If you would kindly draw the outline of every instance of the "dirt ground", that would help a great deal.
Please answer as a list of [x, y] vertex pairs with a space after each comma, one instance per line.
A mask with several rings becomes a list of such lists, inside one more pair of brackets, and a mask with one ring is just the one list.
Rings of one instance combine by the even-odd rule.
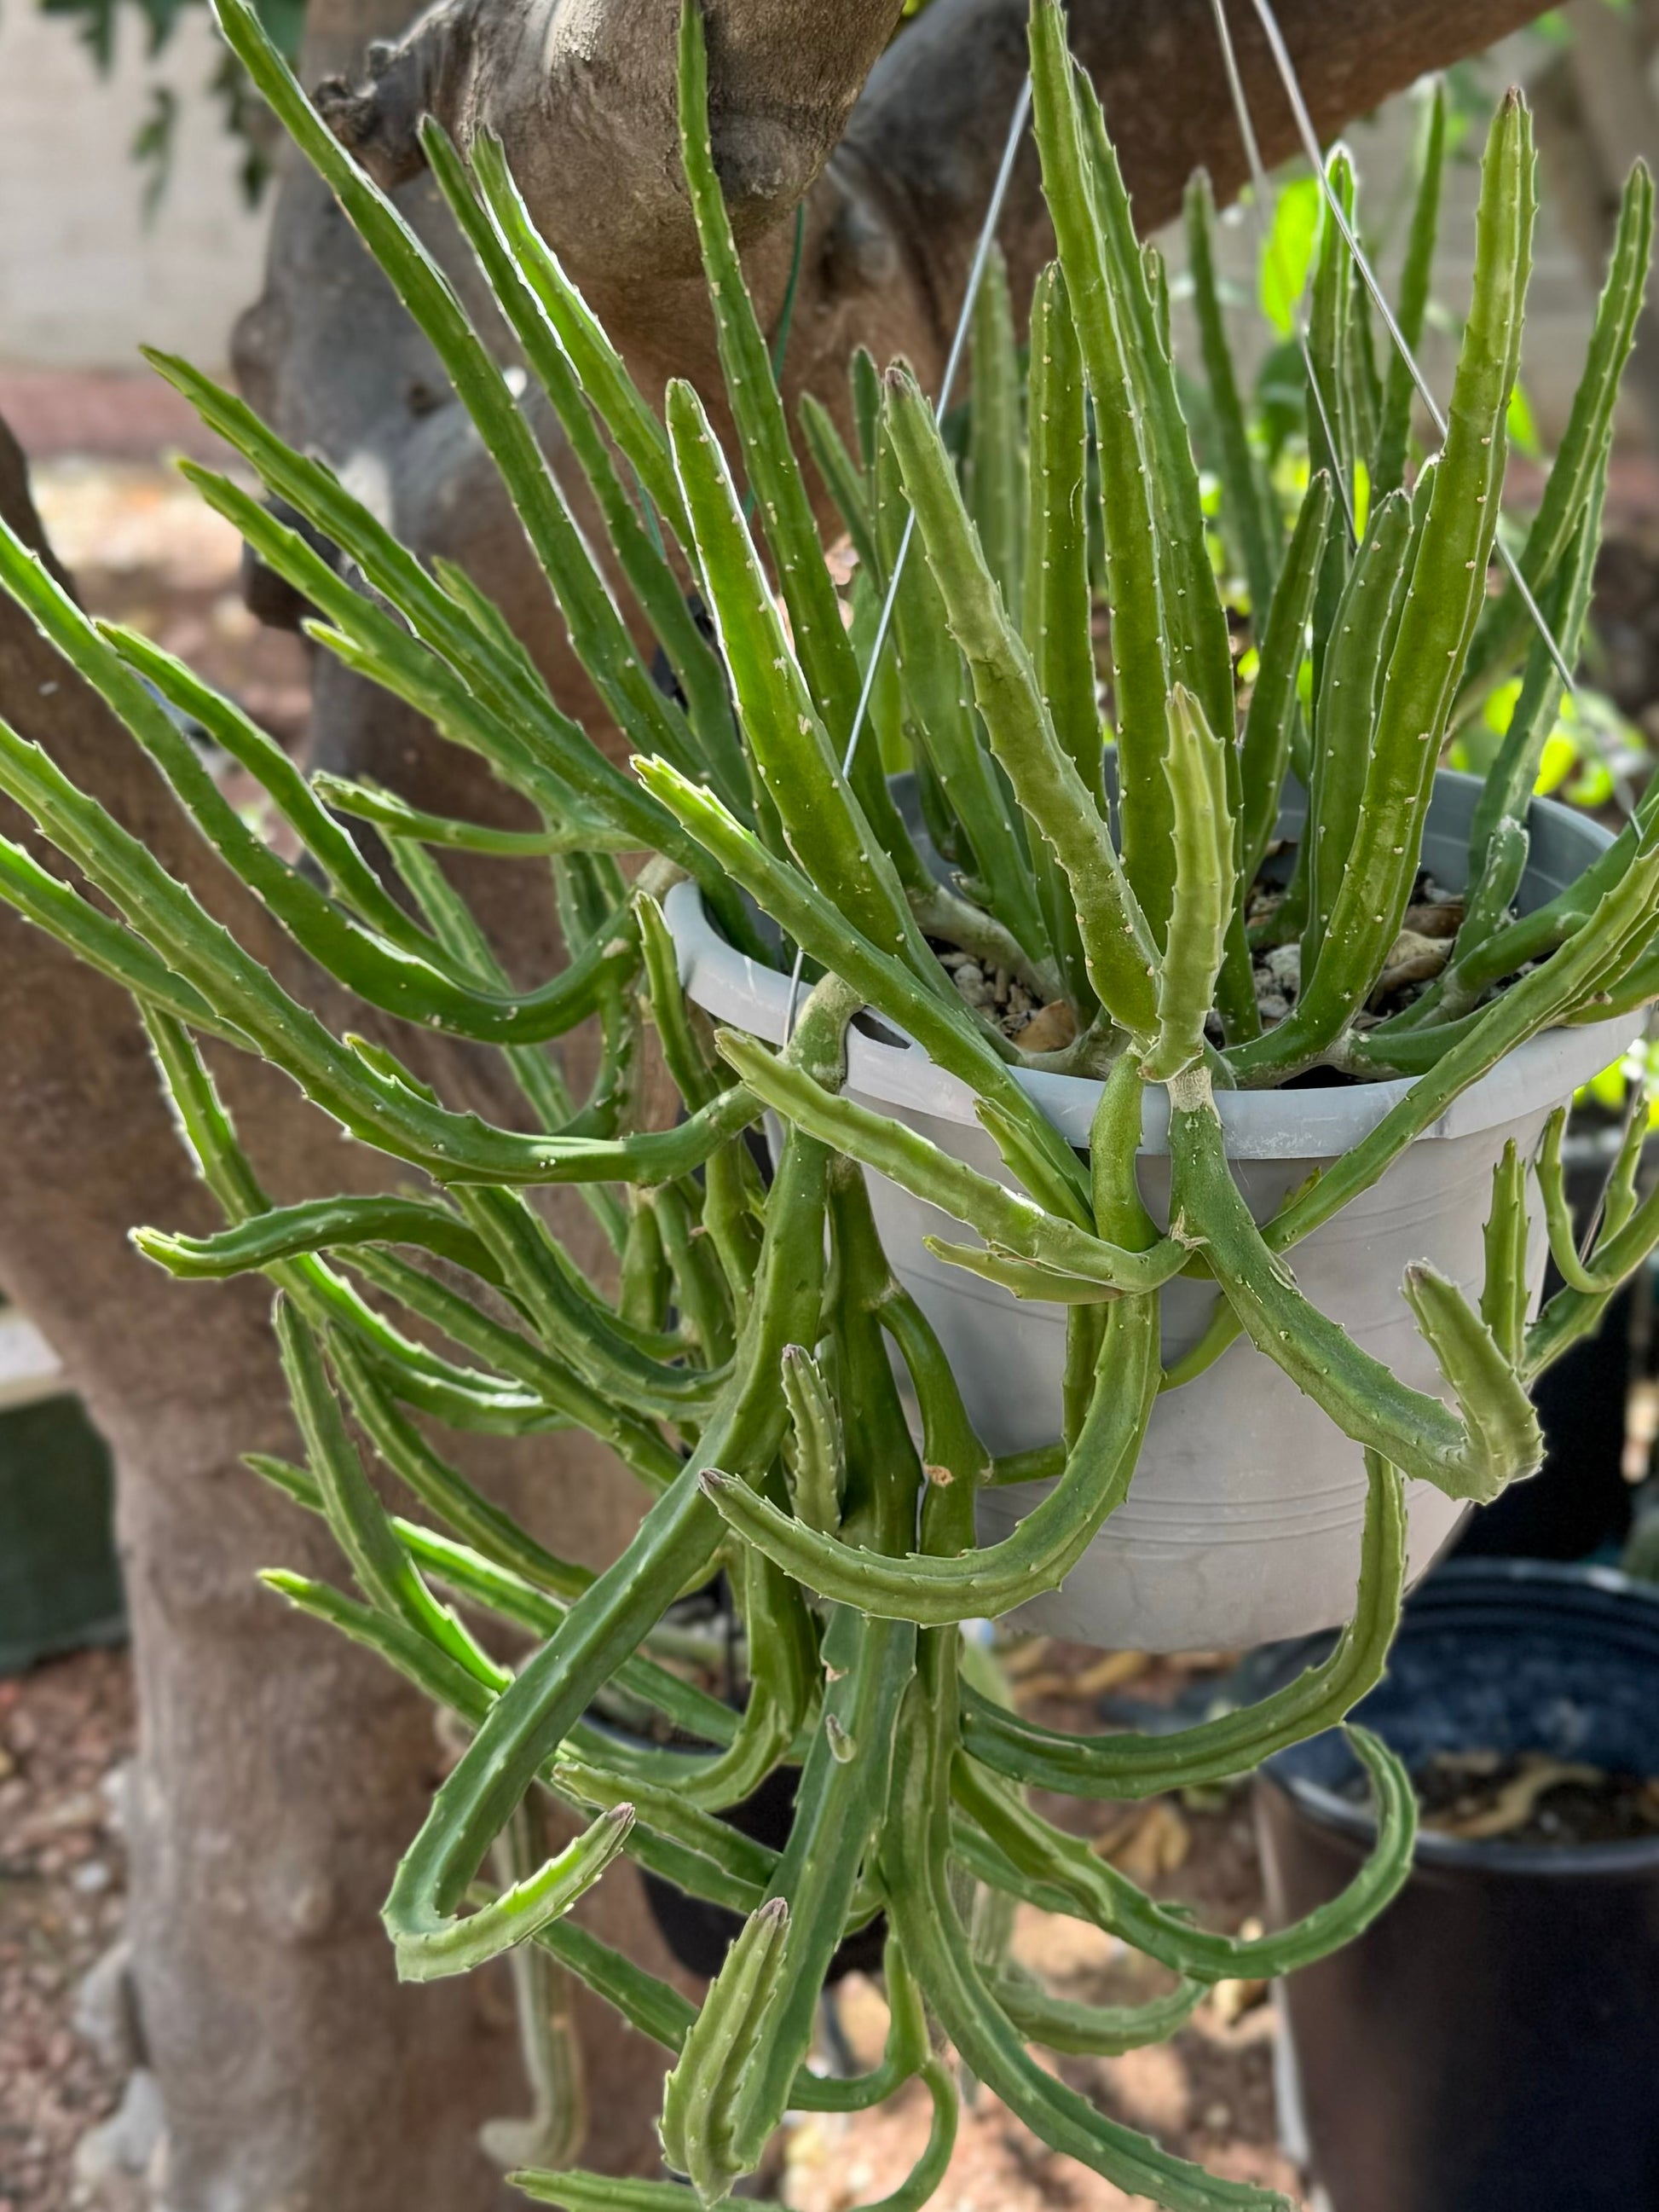
[[[49, 1662], [0, 1686], [0, 2212], [71, 2212], [87, 2201], [75, 2179], [75, 2148], [85, 2132], [116, 2109], [123, 2087], [118, 2052], [95, 2047], [77, 2025], [81, 1981], [118, 1935], [125, 1875], [118, 1816], [119, 1770], [133, 1742], [132, 1686], [125, 1654], [93, 1651]], [[1271, 2076], [1273, 2015], [1261, 1984], [1223, 1984], [1173, 2043], [1110, 2061], [1061, 2060], [1061, 2076], [1115, 2117], [1224, 2174], [1299, 2191], [1298, 2177], [1276, 2148]], [[1209, 1792], [1139, 1808], [1072, 1807], [1115, 1863], [1163, 1896], [1192, 1904], [1207, 1924], [1236, 1931], [1259, 1911], [1259, 1880], [1246, 1792]], [[1123, 2212], [1133, 2202], [1092, 2174], [1050, 2156], [993, 2096], [981, 2090], [965, 2117], [938, 2212]], [[793, 2212], [842, 2212], [883, 2196], [902, 2181], [927, 2138], [927, 2100], [918, 2094], [849, 2120], [811, 2118], [793, 2127], [783, 2146], [779, 2193]], [[1158, 1978], [1100, 1932], [1021, 1909], [1014, 1954], [1063, 1996], [1119, 2004], [1156, 1993]], [[1089, 1725], [1090, 1699], [1054, 1694], [1099, 1665], [1099, 1653], [1051, 1645], [1026, 1708], [1054, 1725]], [[875, 1987], [854, 1977], [840, 1997], [841, 2027], [860, 2065], [875, 2063], [884, 2033], [885, 2011]]]
[[[1264, 1984], [1222, 1983], [1173, 2040], [1115, 2059], [1044, 2058], [1059, 2076], [1115, 2120], [1154, 2136], [1166, 2148], [1227, 2177], [1277, 2187], [1300, 2202], [1303, 2179], [1278, 2148], [1272, 2074], [1274, 2017]], [[1204, 1925], [1234, 1934], [1259, 1923], [1261, 1881], [1247, 1787], [1181, 1793], [1130, 1808], [1038, 1796], [1046, 1816], [1093, 1839], [1101, 1854], [1158, 1897], [1190, 1905]], [[964, 2112], [955, 2154], [936, 2200], [938, 2212], [1122, 2212], [1142, 2203], [1072, 2161], [1050, 2155], [994, 2096], [981, 2089]], [[926, 2143], [931, 2110], [919, 2088], [880, 2112], [848, 2119], [811, 2118], [795, 2126], [784, 2148], [784, 2200], [794, 2212], [841, 2212], [878, 2198], [901, 2184]], [[1013, 1659], [1019, 1708], [1050, 1727], [1085, 1729], [1099, 1725], [1095, 1702], [1107, 1690], [1162, 1702], [1212, 1671], [1210, 1661], [1152, 1662], [1060, 1644], [1026, 1646]], [[1168, 1978], [1098, 1929], [1020, 1907], [1012, 1954], [1057, 1995], [1084, 2003], [1123, 2004], [1146, 1999], [1168, 1985]], [[861, 2065], [879, 2056], [886, 2012], [873, 1990], [854, 1981], [842, 2002], [842, 2025]]]
[[74, 2148], [83, 2132], [113, 2110], [122, 2087], [112, 2066], [76, 2029], [76, 1994], [83, 1976], [119, 1934], [125, 1867], [115, 1819], [112, 1784], [132, 1743], [131, 1673], [125, 1653], [87, 1652], [42, 1666], [23, 1679], [0, 1681], [0, 2212], [68, 2212]]

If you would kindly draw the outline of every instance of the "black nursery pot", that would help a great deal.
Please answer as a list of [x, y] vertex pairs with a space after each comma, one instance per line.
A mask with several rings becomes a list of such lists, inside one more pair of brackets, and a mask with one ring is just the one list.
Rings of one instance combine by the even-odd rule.
[[[1533, 1385], [1531, 1393], [1545, 1437], [1545, 1462], [1535, 1478], [1510, 1485], [1495, 1503], [1467, 1517], [1456, 1543], [1456, 1558], [1509, 1557], [1579, 1560], [1608, 1546], [1622, 1547], [1632, 1522], [1632, 1490], [1623, 1472], [1626, 1405], [1630, 1385], [1632, 1306], [1636, 1294], [1648, 1295], [1644, 1275], [1639, 1275], [1613, 1299], [1596, 1332], [1573, 1346]], [[1611, 1161], [1606, 1138], [1601, 1149], [1568, 1148], [1565, 1188], [1575, 1227], [1582, 1234], [1600, 1203]], [[1562, 1288], [1562, 1279], [1551, 1259], [1543, 1291], [1546, 1299]]]
[[[738, 1911], [686, 1893], [647, 1869], [641, 1872], [652, 1917], [677, 1962], [690, 1972], [710, 1979], [720, 1971], [728, 1948], [744, 1923]], [[787, 1844], [794, 1817], [797, 1775], [793, 1767], [774, 1768], [757, 1791], [719, 1816], [744, 1835], [779, 1851]], [[874, 1972], [881, 1964], [886, 1934], [885, 1916], [880, 1915], [847, 1937], [835, 1953], [825, 1981], [832, 1983], [854, 1972]]]
[[[1535, 1478], [1510, 1485], [1495, 1503], [1468, 1516], [1455, 1546], [1456, 1559], [1513, 1557], [1574, 1561], [1609, 1546], [1622, 1547], [1632, 1528], [1633, 1492], [1622, 1471], [1631, 1364], [1630, 1328], [1633, 1287], [1628, 1285], [1611, 1304], [1598, 1332], [1576, 1345], [1532, 1386], [1531, 1394], [1545, 1437], [1545, 1461]], [[1552, 1265], [1546, 1296], [1560, 1286]]]
[[[1659, 2192], [1659, 1839], [1547, 1848], [1423, 1833], [1411, 1877], [1395, 1905], [1347, 1949], [1291, 1977], [1281, 1989], [1281, 2087], [1334, 2212], [1652, 2212]], [[1411, 1599], [1385, 1680], [1357, 1712], [1414, 1771], [1436, 1752], [1540, 1752], [1620, 1772], [1659, 1776], [1659, 1593], [1603, 1570], [1520, 1560], [1468, 1560], [1443, 1566]], [[1355, 1765], [1340, 1735], [1332, 1731], [1270, 1760], [1255, 1790], [1271, 1919], [1279, 1926], [1334, 1896], [1352, 1876], [1375, 1833], [1364, 1807], [1342, 1793]]]
[[0, 1412], [0, 1677], [22, 1673], [42, 1659], [63, 1652], [123, 1642], [126, 1633], [125, 1601], [112, 1527], [112, 1481], [109, 1452], [77, 1397], [64, 1395]]

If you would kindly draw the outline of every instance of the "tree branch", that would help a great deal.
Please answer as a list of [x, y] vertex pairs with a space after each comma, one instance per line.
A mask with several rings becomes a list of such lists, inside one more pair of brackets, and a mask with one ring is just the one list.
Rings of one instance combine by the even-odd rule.
[[[678, 0], [610, 0], [580, 9], [559, 0], [440, 0], [398, 40], [369, 47], [366, 82], [329, 79], [316, 96], [333, 130], [383, 183], [400, 183], [422, 166], [416, 131], [422, 113], [432, 112], [465, 149], [482, 129], [495, 130], [537, 217], [578, 278], [693, 275], [698, 264], [676, 146], [676, 81]], [[739, 240], [762, 231], [805, 198], [841, 137], [869, 71], [899, 19], [900, 0], [712, 0], [708, 9], [713, 140]]]
[[[762, 316], [775, 315], [791, 257], [781, 221], [806, 197], [806, 246], [787, 372], [789, 405], [807, 388], [842, 410], [847, 353], [861, 342], [883, 359], [902, 353], [930, 380], [941, 361], [1025, 64], [1027, 0], [939, 0], [889, 46], [899, 0], [708, 0], [713, 125], [717, 155]], [[416, 122], [428, 107], [465, 148], [481, 128], [498, 131], [538, 226], [583, 285], [648, 392], [670, 374], [690, 374], [720, 412], [719, 381], [677, 149], [673, 73], [677, 0], [441, 0], [398, 42], [371, 46], [365, 81], [328, 80], [317, 96], [333, 128], [378, 176], [396, 183], [420, 167]], [[1192, 167], [1206, 164], [1224, 201], [1244, 182], [1245, 161], [1228, 97], [1209, 0], [1071, 0], [1073, 45], [1101, 92], [1144, 230], [1171, 217]], [[1530, 19], [1537, 0], [1281, 0], [1278, 11], [1319, 130], [1329, 133], [1425, 70], [1449, 64]], [[1263, 151], [1271, 163], [1295, 149], [1293, 124], [1249, 0], [1228, 4]], [[1019, 299], [1053, 246], [1030, 147], [1019, 161], [1002, 230]]]
[[[464, 146], [483, 127], [499, 131], [538, 224], [578, 276], [611, 286], [695, 274], [696, 260], [675, 144], [675, 0], [440, 0], [399, 40], [371, 46], [362, 82], [329, 78], [317, 95], [331, 126], [383, 181], [401, 182], [422, 167], [415, 126], [429, 109]], [[843, 156], [881, 184], [927, 251], [940, 299], [952, 301], [986, 198], [1025, 61], [1026, 0], [939, 0], [889, 48], [898, 0], [709, 0], [711, 102], [715, 148], [740, 240], [758, 237], [808, 193], [845, 133]], [[1072, 0], [1073, 45], [1101, 92], [1144, 227], [1173, 216], [1191, 168], [1207, 165], [1224, 201], [1244, 182], [1244, 159], [1223, 74], [1209, 0]], [[1485, 46], [1537, 14], [1536, 0], [1282, 0], [1278, 11], [1319, 130], [1331, 132], [1420, 74]], [[1249, 0], [1231, 0], [1230, 14], [1253, 112], [1269, 163], [1295, 150], [1292, 121]], [[1034, 158], [1025, 158], [1006, 218], [1011, 256], [1028, 275], [1048, 249]]]
[[[876, 66], [848, 130], [845, 151], [883, 180], [906, 235], [925, 240], [940, 317], [953, 316], [1026, 62], [1027, 0], [937, 0]], [[1246, 183], [1246, 162], [1226, 87], [1210, 0], [1070, 0], [1071, 43], [1099, 92], [1144, 234], [1175, 217], [1190, 172], [1206, 166], [1224, 204]], [[1426, 71], [1446, 66], [1524, 24], [1540, 12], [1536, 0], [1278, 0], [1276, 11], [1318, 131], [1327, 137]], [[1263, 156], [1271, 167], [1297, 149], [1293, 123], [1250, 0], [1227, 0], [1228, 15]], [[1033, 151], [1028, 147], [1015, 174], [1001, 234], [1019, 300], [1053, 249]]]

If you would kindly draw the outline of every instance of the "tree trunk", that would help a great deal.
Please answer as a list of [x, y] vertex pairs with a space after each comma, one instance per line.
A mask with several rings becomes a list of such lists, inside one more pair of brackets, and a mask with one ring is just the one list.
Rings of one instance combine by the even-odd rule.
[[[1576, 0], [1565, 12], [1571, 36], [1532, 85], [1539, 150], [1559, 216], [1591, 287], [1601, 286], [1615, 231], [1624, 180], [1635, 161], [1659, 167], [1659, 106], [1650, 79], [1651, 59], [1659, 27], [1639, 11], [1613, 11], [1601, 0]], [[1635, 350], [1626, 372], [1625, 391], [1644, 410], [1650, 447], [1659, 452], [1659, 314], [1650, 301], [1639, 313]]]
[[[240, 1466], [244, 1451], [296, 1449], [260, 1285], [174, 1285], [135, 1253], [125, 1231], [140, 1219], [203, 1232], [218, 1224], [165, 1109], [141, 1030], [125, 997], [0, 907], [0, 1031], [7, 1039], [0, 1102], [0, 1277], [47, 1334], [112, 1443], [119, 1473], [118, 1531], [131, 1614], [142, 1731], [130, 1792], [131, 1996], [143, 2058], [160, 2088], [167, 2131], [151, 2178], [172, 2212], [483, 2212], [504, 2194], [475, 2136], [480, 2123], [528, 2106], [507, 1977], [401, 1988], [377, 1917], [398, 1856], [421, 1820], [442, 1761], [428, 1707], [378, 1662], [292, 1613], [253, 1581], [258, 1568], [282, 1564], [338, 1581], [342, 1564], [327, 1534]], [[9, 603], [0, 599], [0, 690], [9, 719], [106, 804], [276, 968], [298, 966], [252, 903], [234, 896], [131, 741]], [[267, 1072], [228, 1053], [216, 1057], [245, 1140], [276, 1194], [295, 1198], [374, 1177], [379, 1167]], [[513, 1502], [532, 1524], [556, 1510], [561, 1549], [604, 1565], [628, 1537], [638, 1507], [596, 1448], [562, 1438], [516, 1451]], [[582, 2027], [605, 2094], [590, 2159], [625, 2171], [648, 2168], [659, 2056], [593, 2005]], [[592, 1901], [613, 1938], [648, 1956], [653, 1940], [632, 1873], [617, 1868]], [[0, 510], [36, 535], [15, 446], [0, 431]], [[328, 1012], [315, 976], [306, 993]]]
[[[248, 1448], [284, 1449], [289, 1429], [257, 1288], [168, 1286], [125, 1242], [136, 1218], [202, 1229], [211, 1212], [177, 1147], [131, 1015], [121, 998], [0, 912], [0, 1018], [9, 1043], [0, 1093], [0, 1271], [70, 1364], [117, 1450], [143, 1729], [132, 1810], [136, 1995], [168, 2124], [158, 2198], [175, 2212], [479, 2212], [499, 2191], [474, 2142], [478, 2120], [523, 2106], [500, 1982], [399, 1990], [377, 1918], [394, 1856], [417, 1825], [437, 1756], [428, 1717], [383, 1671], [255, 1590], [252, 1570], [276, 1562], [337, 1573], [331, 1546], [235, 1467]], [[1023, 65], [1024, 0], [939, 0], [879, 58], [900, 0], [709, 0], [714, 137], [763, 313], [775, 315], [792, 250], [785, 219], [805, 196], [807, 246], [787, 368], [790, 405], [808, 388], [842, 410], [847, 358], [860, 342], [937, 376]], [[720, 413], [718, 372], [675, 155], [671, 67], [677, 0], [443, 0], [406, 39], [326, 95], [330, 112], [473, 295], [477, 289], [413, 151], [412, 123], [430, 103], [463, 143], [484, 123], [502, 131], [546, 235], [567, 258], [648, 392], [689, 374]], [[264, 294], [238, 330], [237, 370], [249, 397], [291, 441], [324, 453], [418, 550], [457, 557], [508, 611], [568, 706], [598, 727], [597, 712], [514, 519], [434, 361], [314, 179], [291, 163], [282, 185]], [[1143, 222], [1166, 219], [1192, 162], [1207, 161], [1224, 196], [1243, 173], [1204, 0], [1074, 0], [1073, 39], [1103, 92]], [[1534, 12], [1525, 0], [1286, 0], [1279, 9], [1321, 128], [1333, 128], [1418, 74], [1486, 43]], [[9, 714], [194, 880], [204, 857], [131, 744], [14, 613], [0, 608], [0, 680]], [[502, 802], [470, 760], [323, 656], [318, 664], [313, 756], [448, 811], [483, 815]], [[266, 1075], [226, 1068], [250, 1149], [280, 1194], [338, 1188], [346, 1148]], [[600, 2127], [586, 2158], [623, 2170], [651, 2160], [644, 2112], [659, 2063], [592, 2007], [584, 2023]], [[564, 1439], [517, 1449], [556, 1505], [562, 1549], [602, 1559], [618, 1548], [632, 1510], [621, 1485]], [[313, 0], [305, 68], [308, 82], [357, 70], [366, 41], [398, 28], [403, 0]], [[1030, 149], [1018, 168], [1003, 234], [1022, 289], [1049, 246]], [[550, 940], [488, 868], [472, 885], [522, 973], [544, 971]], [[1248, 5], [1231, 9], [1269, 160], [1291, 143]], [[636, 1955], [651, 1955], [630, 1878], [613, 1869], [597, 1905]], [[245, 902], [235, 916], [267, 958], [290, 961]], [[266, 581], [255, 603], [278, 619], [295, 611]], [[556, 432], [542, 426], [556, 470], [569, 475]]]

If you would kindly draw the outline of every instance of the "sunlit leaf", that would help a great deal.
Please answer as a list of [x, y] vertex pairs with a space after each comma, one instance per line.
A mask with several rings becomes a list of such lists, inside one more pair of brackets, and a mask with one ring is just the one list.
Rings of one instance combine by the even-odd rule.
[[1507, 413], [1507, 431], [1511, 445], [1532, 461], [1540, 461], [1546, 457], [1529, 400], [1523, 386], [1518, 380], [1512, 389]]
[[1578, 747], [1559, 725], [1546, 742], [1534, 791], [1540, 796], [1549, 796], [1560, 787], [1578, 763]]
[[1280, 189], [1268, 235], [1262, 244], [1258, 276], [1258, 298], [1261, 309], [1281, 337], [1291, 338], [1295, 333], [1298, 305], [1304, 289], [1316, 240], [1322, 191], [1317, 179], [1305, 177], [1293, 179]]

